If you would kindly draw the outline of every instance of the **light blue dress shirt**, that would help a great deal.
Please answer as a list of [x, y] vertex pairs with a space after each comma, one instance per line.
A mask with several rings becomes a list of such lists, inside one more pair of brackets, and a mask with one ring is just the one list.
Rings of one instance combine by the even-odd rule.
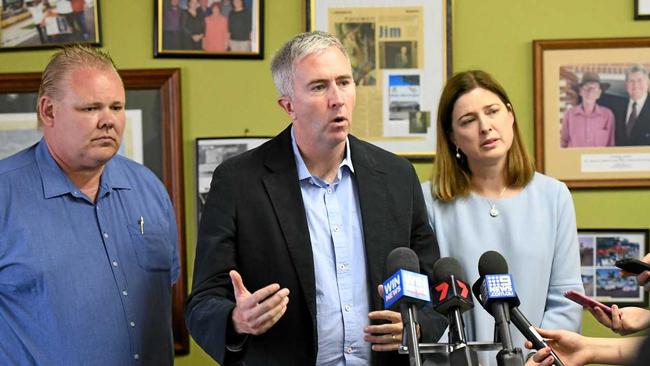
[[354, 171], [348, 141], [346, 141], [346, 156], [340, 164], [336, 179], [330, 184], [309, 172], [296, 144], [292, 128], [292, 143], [311, 240], [315, 275], [318, 343], [317, 365], [322, 366], [357, 365], [361, 366], [370, 364], [370, 344], [364, 340], [364, 327], [369, 324], [368, 312], [369, 312], [368, 286], [361, 214], [358, 199], [356, 184], [353, 178]]
[[116, 156], [105, 165], [96, 201], [92, 201], [73, 184], [54, 161], [42, 139], [38, 144], [0, 161], [0, 365], [171, 365], [174, 357], [171, 324], [171, 286], [178, 276], [177, 229], [172, 207], [164, 187], [151, 171], [121, 156]]

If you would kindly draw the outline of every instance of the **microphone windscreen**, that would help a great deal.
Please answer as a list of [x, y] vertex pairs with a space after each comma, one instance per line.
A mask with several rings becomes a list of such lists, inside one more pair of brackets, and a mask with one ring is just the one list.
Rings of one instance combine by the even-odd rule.
[[479, 275], [482, 276], [493, 274], [508, 274], [508, 265], [504, 257], [499, 253], [495, 251], [487, 251], [480, 256], [478, 267]]
[[452, 275], [457, 279], [463, 279], [463, 272], [460, 264], [455, 258], [449, 257], [444, 257], [439, 259], [434, 263], [433, 270], [433, 274], [434, 282], [437, 283], [445, 281]]
[[416, 273], [420, 273], [419, 259], [416, 253], [411, 249], [407, 247], [399, 247], [392, 250], [389, 254], [386, 261], [386, 274], [385, 272], [386, 278], [401, 269], [409, 271]]

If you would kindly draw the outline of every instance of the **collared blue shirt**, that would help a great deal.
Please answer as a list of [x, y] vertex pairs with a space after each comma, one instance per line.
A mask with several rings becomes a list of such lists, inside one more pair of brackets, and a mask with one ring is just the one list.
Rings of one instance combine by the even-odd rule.
[[178, 276], [177, 229], [172, 207], [164, 187], [151, 171], [138, 164], [118, 155], [105, 165], [95, 203], [79, 190], [62, 171], [50, 155], [45, 141], [41, 140], [38, 144], [0, 161], [0, 365], [166, 365], [173, 364], [173, 345], [171, 325], [171, 286]]
[[356, 184], [353, 178], [354, 171], [348, 141], [346, 141], [346, 156], [341, 163], [335, 180], [330, 184], [309, 172], [299, 151], [292, 128], [292, 143], [310, 235], [315, 273], [318, 350], [316, 364], [333, 366], [346, 365], [368, 365], [370, 361], [370, 344], [364, 340], [364, 327], [369, 324], [368, 314], [369, 306], [366, 264], [361, 215]]

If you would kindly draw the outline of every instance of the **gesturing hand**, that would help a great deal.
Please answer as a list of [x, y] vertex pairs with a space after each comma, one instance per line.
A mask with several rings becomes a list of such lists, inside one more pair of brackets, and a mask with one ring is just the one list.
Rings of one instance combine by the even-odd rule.
[[231, 316], [235, 331], [240, 334], [246, 334], [259, 335], [264, 333], [269, 329], [283, 316], [286, 311], [289, 300], [289, 290], [285, 288], [280, 289], [280, 285], [275, 283], [258, 290], [251, 294], [246, 288], [240, 275], [237, 271], [231, 270], [229, 274], [233, 285], [236, 304]]

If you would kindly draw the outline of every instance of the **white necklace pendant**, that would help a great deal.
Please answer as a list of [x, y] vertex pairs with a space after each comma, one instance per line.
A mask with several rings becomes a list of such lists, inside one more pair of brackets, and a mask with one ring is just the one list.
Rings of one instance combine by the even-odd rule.
[[490, 216], [493, 217], [497, 217], [499, 214], [499, 212], [495, 206], [496, 205], [492, 205], [491, 209], [490, 210]]

